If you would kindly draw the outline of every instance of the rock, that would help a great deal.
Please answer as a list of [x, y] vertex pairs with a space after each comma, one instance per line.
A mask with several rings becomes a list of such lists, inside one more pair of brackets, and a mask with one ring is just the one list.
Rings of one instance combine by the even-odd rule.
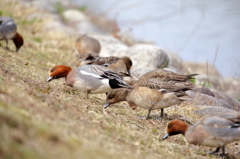
[[69, 35], [74, 35], [74, 29], [72, 29], [72, 28], [65, 25], [61, 22], [56, 20], [51, 20], [47, 21], [43, 27], [43, 31], [46, 32], [48, 32], [48, 36], [58, 38], [56, 37], [63, 38], [69, 37]]
[[135, 44], [129, 48], [127, 56], [128, 56], [132, 59], [133, 63], [132, 71], [133, 70], [140, 68], [143, 68], [151, 70], [155, 70], [155, 69], [167, 67], [169, 62], [169, 57], [167, 53], [162, 49], [154, 45], [150, 44]]
[[144, 68], [137, 68], [135, 69], [130, 71], [131, 75], [132, 75], [137, 78], [139, 78], [144, 74], [152, 70]]
[[86, 35], [79, 35], [79, 36], [76, 40], [75, 45], [75, 49], [78, 54], [89, 53], [99, 53], [101, 49], [101, 47], [99, 41], [96, 39]]
[[127, 54], [129, 47], [122, 43], [122, 42], [115, 38], [110, 35], [99, 35], [94, 34], [93, 36], [91, 33], [91, 36], [98, 40], [100, 43], [101, 47], [101, 51], [99, 55], [103, 57], [114, 56], [122, 57], [123, 56], [128, 56]]
[[89, 21], [89, 18], [84, 14], [78, 10], [74, 9], [68, 9], [70, 10], [65, 10], [62, 14], [65, 20], [72, 22], [87, 21]]
[[197, 105], [193, 107], [198, 108], [198, 110], [196, 110], [193, 112], [201, 116], [209, 115], [213, 114], [217, 114], [230, 113], [238, 113], [238, 112], [227, 108], [215, 106], [198, 105]]
[[230, 106], [230, 109], [238, 111], [240, 111], [240, 102], [232, 98], [228, 95], [225, 93], [224, 92], [213, 89], [210, 90], [214, 93], [216, 99], [217, 98], [223, 100]]
[[[169, 60], [169, 65], [168, 67], [176, 72], [186, 72], [186, 70], [184, 70], [183, 65], [183, 60], [176, 54], [170, 51], [167, 51], [168, 56], [169, 54], [170, 62]], [[187, 72], [190, 73], [195, 73], [193, 72]]]
[[85, 21], [80, 21], [82, 22], [78, 22], [76, 25], [77, 31], [77, 33], [82, 34], [89, 34], [96, 33], [100, 34], [101, 33], [91, 22]]

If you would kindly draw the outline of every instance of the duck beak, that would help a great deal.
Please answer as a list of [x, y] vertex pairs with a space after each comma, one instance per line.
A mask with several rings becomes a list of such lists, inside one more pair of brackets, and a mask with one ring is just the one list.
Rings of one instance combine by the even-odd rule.
[[106, 102], [103, 107], [105, 110], [109, 105], [110, 107], [110, 103]]
[[169, 135], [167, 132], [167, 135], [166, 133], [162, 139], [163, 140], [167, 139]]
[[49, 82], [55, 78], [52, 77], [50, 77], [45, 81]]

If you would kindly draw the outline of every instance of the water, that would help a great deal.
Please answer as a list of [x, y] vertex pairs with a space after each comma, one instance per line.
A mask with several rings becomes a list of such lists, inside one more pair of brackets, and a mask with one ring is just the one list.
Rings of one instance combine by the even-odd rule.
[[208, 62], [214, 64], [221, 74], [225, 77], [231, 76], [240, 77], [240, 0], [174, 0], [170, 1], [164, 0], [150, 0], [146, 1], [140, 0], [97, 0], [73, 0], [78, 6], [86, 5], [89, 11], [93, 12], [95, 14], [105, 13], [108, 17], [116, 20], [122, 31], [130, 31], [135, 38], [141, 40], [151, 40], [158, 46], [167, 50], [170, 50], [178, 54], [184, 61], [203, 62]]

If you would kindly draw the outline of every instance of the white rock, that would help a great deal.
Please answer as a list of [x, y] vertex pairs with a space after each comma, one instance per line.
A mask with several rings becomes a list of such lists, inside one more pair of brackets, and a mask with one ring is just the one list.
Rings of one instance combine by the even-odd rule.
[[65, 25], [58, 21], [54, 20], [50, 20], [43, 26], [43, 30], [46, 32], [48, 32], [48, 35], [56, 37], [60, 37], [64, 36], [65, 37], [71, 35], [75, 34], [74, 33], [74, 30], [72, 28]]
[[128, 56], [132, 59], [133, 63], [133, 70], [139, 68], [143, 68], [151, 70], [155, 70], [155, 69], [167, 67], [169, 62], [169, 57], [167, 53], [162, 49], [154, 45], [150, 44], [136, 44], [130, 47], [128, 52], [127, 55]]
[[68, 9], [70, 10], [65, 10], [62, 15], [63, 15], [63, 16], [67, 21], [72, 22], [87, 21], [89, 21], [89, 18], [84, 14], [78, 10], [74, 9]]
[[103, 57], [113, 56], [117, 56], [121, 57], [124, 56], [128, 56], [127, 54], [129, 47], [117, 39], [110, 35], [90, 35], [99, 41], [101, 46], [101, 51], [99, 55]]
[[87, 21], [81, 21], [76, 24], [77, 32], [79, 34], [87, 34], [96, 33], [100, 33], [100, 32], [91, 22]]

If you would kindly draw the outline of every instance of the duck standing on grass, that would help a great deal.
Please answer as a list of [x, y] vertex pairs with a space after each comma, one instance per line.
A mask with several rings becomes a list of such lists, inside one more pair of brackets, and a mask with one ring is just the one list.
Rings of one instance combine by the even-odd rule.
[[[123, 101], [127, 101], [128, 102], [130, 106], [136, 105], [143, 108], [148, 109], [148, 112], [145, 118], [148, 119], [150, 118], [150, 113], [152, 110], [161, 109], [160, 119], [161, 118], [163, 118], [164, 114], [164, 108], [167, 108], [174, 105], [181, 103], [182, 101], [189, 100], [190, 96], [189, 98], [185, 93], [185, 90], [191, 89], [193, 87], [191, 86], [178, 86], [178, 85], [165, 82], [160, 83], [156, 83], [149, 81], [149, 83], [141, 83], [142, 85], [137, 86], [135, 85], [133, 89], [129, 89], [123, 88], [112, 90], [107, 94], [106, 101], [105, 105], [102, 107], [107, 108], [109, 105]], [[154, 89], [157, 88], [159, 89]]]
[[13, 20], [9, 17], [0, 17], [0, 40], [5, 40], [6, 42], [6, 47], [7, 51], [9, 49], [8, 46], [8, 40], [13, 40], [14, 43], [16, 47], [16, 52], [18, 52], [21, 47], [24, 43], [23, 37], [17, 32], [17, 27]]
[[183, 134], [185, 137], [188, 143], [196, 145], [200, 145], [213, 147], [217, 147], [216, 150], [210, 152], [210, 154], [216, 154], [221, 148], [222, 150], [222, 154], [221, 152], [220, 156], [225, 156], [225, 145], [232, 142], [240, 140], [240, 114], [236, 113], [229, 113], [227, 114], [223, 114], [209, 115], [204, 117], [197, 121], [194, 125], [190, 126], [186, 123], [180, 120], [173, 120], [168, 123], [167, 128], [167, 133], [162, 139], [164, 140], [171, 136], [179, 134]]
[[125, 88], [120, 89], [112, 90], [108, 93], [105, 105], [102, 107], [107, 108], [109, 105], [123, 101], [127, 101], [130, 106], [138, 106], [149, 110], [146, 116], [146, 120], [150, 118], [150, 113], [152, 110], [161, 109], [160, 119], [164, 117], [164, 108], [167, 108], [171, 106], [179, 104], [184, 101], [191, 99], [184, 91], [191, 89], [195, 86], [188, 80], [192, 78], [198, 74], [183, 75], [175, 73], [174, 72], [161, 69], [157, 69], [149, 72], [141, 76], [137, 81], [133, 82], [133, 89], [123, 89]]
[[85, 65], [75, 68], [77, 69], [72, 70], [72, 68], [68, 66], [60, 65], [55, 65], [49, 72], [49, 78], [46, 80], [50, 82], [51, 80], [60, 78], [65, 77], [66, 83], [68, 85], [72, 87], [83, 91], [87, 93], [87, 97], [88, 99], [88, 94], [93, 93], [106, 93], [113, 89], [125, 87], [126, 88], [133, 88], [125, 82], [122, 78], [123, 74], [117, 73], [106, 67], [98, 65]]

